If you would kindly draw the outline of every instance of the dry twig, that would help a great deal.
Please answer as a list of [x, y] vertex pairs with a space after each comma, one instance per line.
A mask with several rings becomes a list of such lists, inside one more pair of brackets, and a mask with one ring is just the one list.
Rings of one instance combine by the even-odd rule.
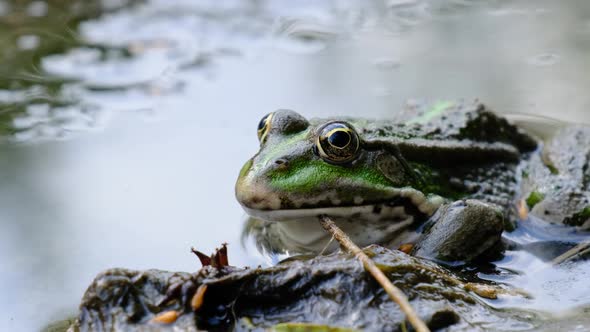
[[391, 282], [369, 257], [349, 238], [347, 234], [342, 231], [328, 216], [320, 216], [320, 222], [323, 228], [333, 236], [339, 243], [356, 257], [360, 261], [361, 261], [366, 271], [368, 271], [383, 288], [392, 300], [399, 305], [400, 309], [404, 312], [408, 320], [417, 332], [427, 332], [429, 330], [425, 323], [420, 319], [402, 291], [391, 283]]
[[554, 259], [552, 262], [553, 265], [558, 265], [571, 260], [575, 259], [576, 257], [580, 257], [590, 252], [590, 241], [586, 241], [581, 243], [580, 243], [564, 253]]

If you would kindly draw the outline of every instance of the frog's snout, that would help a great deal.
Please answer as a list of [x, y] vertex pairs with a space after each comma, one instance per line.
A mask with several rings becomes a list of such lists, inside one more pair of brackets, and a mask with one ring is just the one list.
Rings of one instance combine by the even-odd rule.
[[[238, 202], [247, 209], [262, 210], [277, 210], [281, 208], [281, 200], [277, 192], [270, 189], [265, 180], [265, 176], [256, 175], [257, 172], [253, 172], [252, 170], [243, 170], [238, 179], [235, 190]], [[271, 168], [275, 169], [288, 167], [288, 161], [285, 159], [277, 159], [268, 163], [267, 168]]]
[[261, 210], [277, 210], [281, 208], [281, 200], [276, 193], [269, 190], [267, 186], [257, 181], [250, 181], [252, 180], [247, 178], [245, 179], [240, 179], [236, 185], [236, 197], [241, 205], [248, 209]]

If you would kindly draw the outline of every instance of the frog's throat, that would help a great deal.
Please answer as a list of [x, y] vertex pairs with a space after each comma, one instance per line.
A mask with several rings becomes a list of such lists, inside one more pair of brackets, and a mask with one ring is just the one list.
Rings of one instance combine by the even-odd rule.
[[363, 217], [378, 214], [382, 216], [394, 211], [398, 204], [393, 203], [397, 199], [402, 198], [406, 204], [411, 204], [418, 212], [430, 217], [444, 202], [443, 198], [437, 195], [430, 195], [426, 196], [420, 191], [410, 188], [404, 188], [399, 190], [397, 195], [382, 202], [349, 206], [340, 206], [309, 208], [285, 209], [260, 209], [244, 206], [243, 207], [250, 216], [263, 220], [280, 222], [281, 221], [287, 221], [317, 217], [321, 215], [326, 215], [334, 217], [345, 217], [347, 218], [356, 216]]

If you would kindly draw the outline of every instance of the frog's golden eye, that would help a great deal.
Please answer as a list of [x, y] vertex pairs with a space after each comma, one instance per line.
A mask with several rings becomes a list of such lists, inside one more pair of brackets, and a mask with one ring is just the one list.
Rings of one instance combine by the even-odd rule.
[[260, 143], [263, 143], [269, 130], [270, 130], [270, 125], [273, 115], [273, 113], [269, 113], [262, 118], [258, 125], [258, 127], [257, 132]]
[[358, 135], [351, 125], [344, 122], [331, 122], [320, 128], [316, 141], [316, 149], [317, 153], [321, 158], [330, 163], [340, 164], [349, 162], [356, 158], [358, 154], [360, 144]]

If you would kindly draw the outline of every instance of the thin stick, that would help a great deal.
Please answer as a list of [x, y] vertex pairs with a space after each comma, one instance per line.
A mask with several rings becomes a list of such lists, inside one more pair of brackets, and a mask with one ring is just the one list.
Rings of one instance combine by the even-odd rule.
[[587, 253], [589, 248], [590, 248], [590, 241], [586, 241], [588, 242], [584, 242], [580, 243], [564, 253], [554, 259], [552, 262], [553, 265], [557, 265], [573, 259], [578, 256], [582, 256]]
[[332, 235], [339, 243], [356, 257], [363, 265], [366, 271], [368, 271], [383, 288], [392, 300], [399, 305], [400, 309], [404, 312], [408, 320], [417, 332], [426, 332], [430, 331], [426, 325], [418, 316], [408, 301], [406, 296], [400, 289], [393, 285], [389, 279], [385, 275], [367, 255], [328, 217], [326, 216], [320, 216], [320, 223], [324, 229]]

